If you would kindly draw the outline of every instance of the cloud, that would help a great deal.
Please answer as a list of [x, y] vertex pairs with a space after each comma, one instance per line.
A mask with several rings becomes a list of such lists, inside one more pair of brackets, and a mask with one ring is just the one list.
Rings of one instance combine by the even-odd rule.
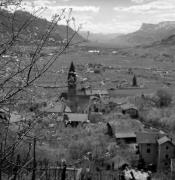
[[[139, 26], [140, 24], [140, 27], [142, 23], [154, 23], [152, 24], [158, 23], [164, 21], [171, 21], [175, 20], [175, 10], [174, 12], [175, 6], [175, 1], [173, 0], [157, 0], [145, 3], [146, 4], [140, 4], [141, 2], [143, 3], [146, 1], [139, 0], [133, 0], [136, 4], [136, 1], [137, 1], [137, 4], [129, 6], [130, 7], [114, 7], [114, 11], [121, 16], [120, 21], [122, 21], [129, 24], [127, 25], [132, 27], [130, 28], [134, 30], [134, 24], [135, 26], [135, 30], [137, 30]], [[138, 27], [137, 25], [138, 23]]]
[[131, 0], [131, 2], [138, 4], [150, 2], [155, 0]]
[[84, 12], [88, 12], [89, 11], [90, 12], [94, 12], [95, 13], [99, 12], [100, 8], [101, 7], [91, 6], [58, 6], [54, 8], [61, 9], [72, 9], [73, 11]]
[[[47, 0], [36, 0], [32, 2], [28, 1], [27, 1], [22, 4], [23, 8], [25, 5], [25, 7], [29, 7], [30, 9], [31, 5], [35, 7], [36, 8], [43, 7], [47, 7], [47, 9], [53, 9], [55, 13], [56, 8], [57, 10], [64, 9], [72, 9], [73, 11], [84, 12], [92, 12], [96, 13], [99, 12], [100, 8], [101, 7], [95, 6], [87, 6], [83, 5], [85, 6], [68, 5], [61, 5], [55, 0], [51, 1]], [[70, 0], [62, 0], [62, 2], [67, 2]]]
[[[145, 4], [138, 5], [134, 5], [129, 7], [114, 7], [114, 10], [119, 12], [123, 12], [138, 13], [148, 13], [154, 11], [154, 12], [159, 11], [165, 10], [169, 11], [170, 10], [174, 10], [175, 8], [175, 1], [171, 0], [164, 1], [162, 0], [159, 0]], [[137, 1], [142, 1], [140, 0], [134, 0]]]

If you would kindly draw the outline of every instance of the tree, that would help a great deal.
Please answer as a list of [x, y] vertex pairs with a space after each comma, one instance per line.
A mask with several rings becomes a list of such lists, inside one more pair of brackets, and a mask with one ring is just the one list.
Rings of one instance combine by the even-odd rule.
[[172, 96], [167, 90], [163, 89], [159, 89], [156, 93], [157, 98], [156, 103], [158, 107], [166, 107], [170, 105], [172, 101]]
[[[30, 36], [27, 40], [23, 34], [27, 32], [33, 22], [35, 22], [40, 15], [44, 10], [42, 7], [29, 14], [25, 20], [21, 22], [17, 19], [17, 11], [14, 11], [14, 13], [5, 13], [6, 23], [0, 25], [3, 29], [7, 28], [7, 32], [1, 41], [0, 46], [0, 104], [1, 108], [6, 109], [9, 105], [14, 107], [19, 101], [19, 97], [22, 97], [26, 92], [28, 97], [29, 95], [30, 88], [34, 87], [34, 83], [48, 71], [65, 51], [69, 47], [72, 40], [79, 30], [79, 26], [74, 32], [72, 36], [67, 39], [66, 43], [61, 43], [57, 48], [58, 50], [49, 58], [43, 63], [41, 63], [41, 55], [44, 48], [47, 44], [49, 38], [54, 29], [60, 21], [64, 20], [70, 23], [71, 20], [73, 20], [71, 14], [72, 9], [68, 13], [68, 19], [65, 18], [67, 12], [63, 9], [60, 13], [53, 16], [51, 22], [48, 23], [48, 27], [43, 32], [39, 40], [33, 47], [32, 53], [26, 52], [24, 47], [19, 46], [21, 42], [31, 41]], [[9, 128], [10, 124], [10, 116], [9, 117], [5, 126], [2, 130], [0, 139], [0, 143], [2, 143], [2, 150], [0, 162], [1, 165], [0, 170], [1, 172], [1, 168], [7, 159], [9, 159], [14, 151], [19, 147], [25, 138], [29, 133], [37, 124], [37, 120], [41, 114], [38, 114], [33, 117], [31, 124], [25, 127], [21, 130], [15, 134], [13, 132], [13, 141], [9, 144], [8, 139], [12, 134]], [[4, 15], [5, 9], [12, 5], [17, 9], [19, 9], [21, 5], [21, 0], [2, 0], [0, 3], [0, 18]], [[11, 114], [11, 108], [8, 108], [6, 113]], [[21, 51], [22, 48], [25, 51]]]
[[132, 86], [135, 87], [139, 86], [137, 84], [137, 79], [135, 74], [132, 81]]

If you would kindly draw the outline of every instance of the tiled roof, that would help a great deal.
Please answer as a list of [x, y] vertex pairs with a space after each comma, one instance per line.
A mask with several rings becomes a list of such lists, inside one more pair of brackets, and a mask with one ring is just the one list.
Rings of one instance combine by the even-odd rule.
[[133, 132], [129, 132], [131, 133], [117, 133], [116, 132], [115, 137], [119, 139], [124, 138], [136, 138], [136, 134]]
[[67, 118], [71, 121], [75, 121], [84, 122], [88, 121], [88, 114], [84, 114], [74, 113], [64, 113], [69, 117]]
[[137, 107], [133, 104], [130, 104], [129, 103], [121, 105], [121, 108], [124, 110], [132, 109], [136, 109], [137, 111]]
[[137, 143], [140, 144], [156, 144], [158, 139], [164, 136], [165, 136], [165, 134], [161, 134], [158, 132], [138, 132], [136, 133]]
[[159, 139], [157, 140], [159, 141], [157, 141], [159, 145], [163, 144], [167, 142], [172, 142], [170, 138], [166, 136], [163, 137]]
[[[55, 103], [57, 104], [49, 105], [46, 107], [41, 108], [40, 111], [50, 113], [60, 113], [64, 111], [64, 105], [61, 103]], [[65, 112], [71, 112], [70, 108], [67, 106], [65, 108]]]

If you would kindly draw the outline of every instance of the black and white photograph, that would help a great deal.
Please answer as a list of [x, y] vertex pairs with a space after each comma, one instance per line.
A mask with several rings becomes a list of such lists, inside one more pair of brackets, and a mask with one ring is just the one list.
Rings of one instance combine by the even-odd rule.
[[0, 180], [175, 180], [175, 0], [0, 0]]

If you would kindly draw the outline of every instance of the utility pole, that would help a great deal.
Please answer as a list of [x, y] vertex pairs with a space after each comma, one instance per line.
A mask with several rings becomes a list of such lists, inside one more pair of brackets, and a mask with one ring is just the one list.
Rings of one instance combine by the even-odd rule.
[[34, 137], [33, 144], [33, 169], [32, 176], [32, 180], [35, 180], [36, 166], [36, 137]]

